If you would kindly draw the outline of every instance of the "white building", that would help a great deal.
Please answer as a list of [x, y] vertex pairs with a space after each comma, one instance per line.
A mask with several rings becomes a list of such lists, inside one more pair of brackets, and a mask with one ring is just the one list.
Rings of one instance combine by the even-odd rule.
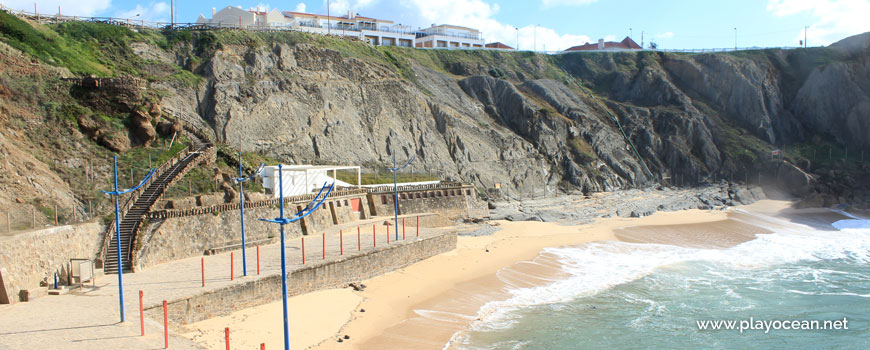
[[314, 33], [357, 37], [374, 45], [413, 47], [415, 35], [408, 26], [396, 24], [392, 21], [360, 16], [349, 11], [345, 16], [330, 16], [297, 12], [284, 11], [283, 15], [293, 22], [294, 29]]
[[416, 34], [415, 47], [420, 48], [483, 48], [485, 43], [480, 31], [476, 29], [466, 27], [451, 25], [437, 25], [433, 24], [431, 27], [419, 30]]
[[248, 29], [263, 29], [287, 27], [292, 26], [292, 20], [285, 17], [281, 12], [276, 9], [270, 11], [266, 11], [259, 8], [252, 8], [245, 10], [239, 7], [229, 6], [219, 11], [212, 9], [212, 18], [208, 19], [201, 15], [197, 18], [197, 24], [204, 24], [224, 27], [228, 27]]
[[[301, 195], [319, 191], [325, 184], [330, 185], [334, 182], [336, 187], [360, 187], [361, 179], [360, 166], [337, 166], [325, 165], [321, 166], [309, 165], [287, 165], [282, 167], [283, 179], [283, 193], [284, 197]], [[279, 198], [279, 189], [278, 166], [267, 166], [262, 169], [259, 175], [263, 178], [263, 187], [268, 190], [274, 198]], [[355, 185], [335, 179], [337, 170], [357, 170], [357, 184]], [[332, 173], [330, 177], [330, 170]]]

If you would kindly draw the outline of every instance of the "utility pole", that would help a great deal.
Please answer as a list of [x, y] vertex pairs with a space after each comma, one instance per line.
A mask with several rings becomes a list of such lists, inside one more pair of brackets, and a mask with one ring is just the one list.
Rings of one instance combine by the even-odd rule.
[[516, 28], [515, 26], [516, 32], [516, 44], [515, 51], [519, 51], [519, 28]]
[[331, 27], [330, 8], [330, 4], [329, 0], [327, 0], [327, 26], [328, 36], [330, 33]]
[[534, 28], [533, 41], [533, 51], [536, 52], [536, 33], [538, 25], [536, 24]]
[[807, 48], [807, 34], [808, 26], [805, 26], [805, 35], [804, 44], [804, 48]]
[[735, 26], [734, 30], [735, 36], [735, 52], [737, 49], [737, 29]]
[[171, 0], [171, 5], [170, 7], [171, 11], [171, 15], [170, 19], [171, 23], [170, 28], [173, 29], [174, 29], [175, 17], [175, 11], [174, 13], [175, 8], [174, 4], [174, 0]]
[[642, 50], [644, 46], [644, 31], [642, 31], [642, 35], [641, 46], [640, 44]]

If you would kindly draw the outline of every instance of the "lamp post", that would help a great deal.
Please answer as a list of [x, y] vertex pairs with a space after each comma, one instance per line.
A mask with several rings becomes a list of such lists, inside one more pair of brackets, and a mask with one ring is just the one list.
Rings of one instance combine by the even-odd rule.
[[260, 172], [264, 166], [264, 164], [260, 166], [260, 168], [248, 177], [243, 176], [242, 163], [242, 155], [240, 151], [238, 154], [238, 163], [239, 177], [233, 180], [239, 183], [240, 203], [240, 213], [241, 235], [242, 248], [243, 270], [243, 276], [247, 276], [246, 251], [246, 244], [244, 206], [245, 197], [244, 196], [244, 188], [243, 186], [244, 182], [254, 179]]
[[394, 174], [394, 204], [395, 232], [395, 240], [398, 241], [398, 205], [397, 182], [397, 172], [402, 169], [410, 165], [415, 159], [415, 155], [412, 156], [404, 165], [400, 167], [396, 167], [396, 158], [394, 152], [393, 157], [393, 168], [388, 169]]
[[128, 26], [130, 25], [130, 21], [131, 19], [139, 17], [142, 14], [137, 14], [134, 16], [126, 19], [126, 21]]
[[286, 268], [285, 235], [284, 225], [300, 220], [316, 210], [324, 202], [335, 186], [335, 182], [329, 187], [329, 191], [320, 199], [320, 195], [326, 187], [326, 183], [311, 203], [293, 217], [287, 218], [284, 217], [283, 175], [282, 169], [282, 165], [278, 164], [279, 207], [279, 217], [273, 220], [267, 219], [258, 219], [262, 221], [280, 224], [281, 273], [282, 285], [284, 348], [284, 350], [290, 350], [288, 313], [287, 290], [287, 284], [286, 280], [287, 276]]
[[536, 35], [538, 24], [536, 24], [534, 28], [533, 43], [533, 51], [536, 52]]
[[737, 29], [735, 26], [734, 30], [735, 36], [735, 52], [737, 49]]
[[519, 51], [519, 28], [515, 27], [516, 31], [516, 46], [515, 51]]
[[118, 281], [119, 295], [120, 317], [120, 322], [125, 322], [125, 313], [123, 289], [123, 266], [120, 227], [121, 216], [120, 218], [119, 199], [120, 195], [134, 191], [142, 186], [151, 178], [155, 171], [155, 169], [150, 170], [139, 184], [127, 190], [119, 190], [118, 183], [117, 156], [113, 156], [114, 191], [100, 191], [106, 194], [114, 196], [115, 216], [116, 244], [116, 250], [118, 266]]

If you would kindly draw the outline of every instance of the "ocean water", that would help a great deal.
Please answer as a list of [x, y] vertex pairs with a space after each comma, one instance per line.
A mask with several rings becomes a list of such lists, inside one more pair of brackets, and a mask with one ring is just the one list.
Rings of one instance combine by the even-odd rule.
[[[556, 257], [567, 276], [544, 286], [510, 289], [510, 299], [487, 303], [469, 329], [455, 334], [446, 348], [461, 349], [870, 349], [870, 221], [854, 218], [832, 223], [806, 220], [802, 223], [745, 212], [751, 223], [774, 232], [726, 249], [701, 249], [663, 245], [616, 242], [598, 242], [577, 247], [548, 249], [545, 254]], [[844, 320], [848, 329], [832, 330], [752, 329], [700, 330], [697, 322], [711, 320], [735, 321], [735, 327], [761, 322], [783, 321]]]

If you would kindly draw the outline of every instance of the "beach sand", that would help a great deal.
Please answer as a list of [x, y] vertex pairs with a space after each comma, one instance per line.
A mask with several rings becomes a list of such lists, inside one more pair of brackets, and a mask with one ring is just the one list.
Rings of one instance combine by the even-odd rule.
[[[225, 349], [224, 327], [230, 328], [230, 343], [232, 349], [259, 349], [261, 343], [266, 343], [266, 349], [283, 349], [283, 337], [282, 302], [280, 301], [242, 310], [223, 317], [217, 317], [187, 325], [188, 332], [182, 334], [208, 349]], [[362, 300], [361, 296], [357, 295], [350, 289], [329, 289], [288, 298], [291, 347], [295, 349], [305, 349], [333, 336], [335, 332], [350, 320], [352, 311], [356, 309]]]
[[509, 298], [504, 287], [525, 287], [547, 284], [563, 275], [555, 258], [541, 253], [544, 248], [577, 245], [594, 241], [617, 239], [617, 231], [627, 226], [697, 224], [723, 221], [729, 217], [725, 211], [688, 210], [679, 212], [661, 212], [644, 218], [606, 218], [589, 225], [569, 226], [539, 222], [497, 222], [501, 230], [489, 236], [473, 237], [460, 237], [457, 250], [434, 257], [404, 269], [364, 282], [369, 288], [359, 294], [365, 299], [360, 306], [366, 313], [354, 312], [353, 320], [339, 333], [351, 335], [351, 343], [324, 342], [315, 349], [442, 349], [454, 333], [467, 327], [476, 317], [479, 308], [487, 302]]
[[[688, 210], [676, 212], [659, 212], [644, 218], [605, 218], [588, 225], [564, 226], [553, 223], [497, 221], [499, 231], [487, 236], [459, 236], [457, 249], [428, 259], [408, 267], [363, 282], [367, 287], [364, 291], [354, 292], [349, 289], [322, 291], [291, 298], [291, 343], [294, 348], [335, 349], [442, 349], [456, 332], [466, 328], [475, 319], [479, 308], [489, 301], [508, 299], [506, 289], [548, 284], [564, 275], [555, 257], [542, 252], [543, 248], [578, 245], [592, 241], [610, 240], [714, 248], [726, 248], [754, 238], [769, 231], [753, 225], [751, 215], [741, 212]], [[267, 349], [281, 346], [281, 301], [190, 325], [195, 330], [187, 335], [211, 348], [223, 342], [223, 327], [231, 327], [231, 342], [249, 348], [267, 339]], [[794, 211], [787, 208], [792, 204], [786, 201], [762, 201], [742, 208], [747, 211], [769, 214], [785, 212], [799, 219], [814, 215], [820, 220], [837, 219], [825, 210]], [[336, 339], [347, 334], [351, 338], [340, 343]]]

